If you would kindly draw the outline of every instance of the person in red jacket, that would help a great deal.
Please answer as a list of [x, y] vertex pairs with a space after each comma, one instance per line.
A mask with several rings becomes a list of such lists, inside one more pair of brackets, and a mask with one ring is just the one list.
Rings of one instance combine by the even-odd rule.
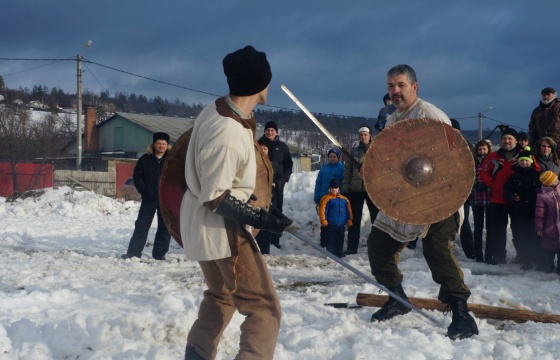
[[[518, 161], [519, 149], [517, 146], [517, 138], [518, 134], [516, 130], [510, 127], [506, 127], [502, 132], [501, 142], [501, 146], [499, 150], [488, 155], [483, 164], [479, 176], [480, 180], [491, 189], [491, 193], [490, 204], [488, 208], [488, 215], [487, 238], [485, 253], [485, 262], [489, 264], [506, 264], [506, 249], [508, 218], [511, 217], [512, 205], [509, 199], [504, 196], [504, 186], [509, 179], [514, 173], [512, 166]], [[537, 168], [538, 164], [534, 161], [536, 171], [540, 171], [540, 167]]]

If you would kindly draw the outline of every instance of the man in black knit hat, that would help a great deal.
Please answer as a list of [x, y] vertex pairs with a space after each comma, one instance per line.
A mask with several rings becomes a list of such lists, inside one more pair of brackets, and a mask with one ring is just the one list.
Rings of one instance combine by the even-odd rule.
[[126, 259], [134, 257], [141, 257], [154, 216], [157, 211], [158, 226], [155, 237], [152, 253], [153, 258], [157, 260], [165, 260], [165, 256], [168, 251], [171, 237], [166, 227], [160, 211], [159, 202], [159, 183], [164, 162], [166, 158], [169, 145], [170, 138], [168, 134], [163, 132], [158, 132], [153, 135], [153, 142], [148, 145], [146, 154], [142, 155], [136, 164], [133, 175], [134, 184], [138, 191], [142, 195], [142, 200], [137, 219], [135, 223], [135, 229], [129, 243], [127, 253], [120, 257]]
[[254, 133], [256, 126], [253, 110], [257, 105], [265, 103], [272, 74], [265, 54], [248, 46], [227, 55], [223, 60], [223, 66], [229, 87], [229, 94], [207, 105], [197, 117], [189, 143], [185, 161], [185, 179], [189, 188], [183, 196], [181, 207], [181, 234], [187, 259], [199, 262], [207, 288], [199, 308], [198, 318], [193, 324], [188, 335], [185, 359], [214, 359], [221, 336], [236, 311], [245, 317], [241, 326], [239, 359], [272, 359], [280, 327], [281, 310], [279, 300], [265, 262], [251, 233], [253, 227], [275, 233], [281, 233], [293, 222], [279, 213], [252, 207], [249, 203], [255, 190], [258, 172], [263, 172], [270, 179], [272, 170], [262, 151], [255, 146]]

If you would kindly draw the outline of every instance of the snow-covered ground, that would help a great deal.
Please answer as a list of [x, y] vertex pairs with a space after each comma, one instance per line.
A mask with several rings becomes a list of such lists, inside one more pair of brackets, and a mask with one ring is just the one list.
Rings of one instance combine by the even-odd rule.
[[[151, 260], [149, 247], [142, 259], [120, 260], [119, 255], [125, 253], [140, 203], [118, 201], [86, 192], [72, 192], [69, 188], [52, 189], [39, 198], [7, 203], [0, 198], [0, 359], [182, 359], [188, 330], [195, 319], [205, 286], [197, 263], [186, 261], [181, 249], [173, 242], [166, 261]], [[429, 313], [442, 323], [438, 327], [413, 312], [384, 323], [369, 323], [373, 308], [335, 309], [323, 305], [330, 302], [354, 302], [358, 293], [378, 294], [376, 288], [292, 236], [286, 233], [282, 239], [283, 250], [272, 249], [273, 255], [266, 259], [279, 294], [283, 310], [282, 325], [275, 353], [277, 359], [558, 359], [560, 352], [560, 325], [477, 319], [480, 335], [464, 340], [450, 341], [445, 335], [451, 317], [438, 312]], [[522, 271], [515, 265], [488, 266], [466, 259], [457, 243], [454, 249], [473, 294], [469, 302], [500, 306], [499, 299], [505, 299], [535, 311], [560, 314], [560, 280], [558, 275]], [[286, 188], [285, 212], [313, 238], [319, 238], [312, 194], [316, 172], [295, 174]], [[432, 280], [419, 245], [415, 251], [404, 249], [400, 266], [405, 276], [404, 287], [409, 296], [435, 298], [439, 288]], [[231, 359], [237, 353], [241, 316], [235, 315], [219, 346], [218, 359]], [[345, 258], [351, 265], [369, 274], [366, 248], [362, 247], [358, 254]], [[369, 219], [366, 215], [361, 227], [363, 244], [369, 231]], [[512, 246], [508, 245], [509, 261], [515, 256]], [[155, 231], [155, 223], [150, 232], [149, 243]]]

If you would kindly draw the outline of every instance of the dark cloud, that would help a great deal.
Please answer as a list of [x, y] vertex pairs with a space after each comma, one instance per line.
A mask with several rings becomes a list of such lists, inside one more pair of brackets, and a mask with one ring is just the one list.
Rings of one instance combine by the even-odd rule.
[[[4, 5], [0, 21], [0, 33], [9, 35], [2, 38], [2, 57], [57, 58], [75, 58], [89, 39], [94, 44], [82, 53], [85, 59], [129, 72], [213, 94], [223, 94], [228, 91], [220, 62], [224, 55], [248, 44], [267, 52], [273, 71], [269, 105], [297, 108], [279, 87], [285, 83], [311, 110], [317, 112], [372, 117], [376, 116], [386, 89], [386, 70], [398, 63], [407, 63], [417, 70], [421, 97], [437, 105], [453, 117], [464, 117], [461, 127], [474, 129], [479, 125], [476, 119], [468, 119], [491, 106], [495, 109], [485, 114], [490, 117], [525, 129], [532, 109], [538, 104], [540, 89], [547, 86], [559, 87], [560, 71], [554, 62], [560, 51], [555, 44], [560, 3], [553, 1], [514, 2], [510, 1], [403, 1], [392, 3], [376, 1], [337, 2], [324, 0], [267, 2], [249, 0], [227, 1], [189, 1], [99, 0], [91, 2], [68, 0], [17, 0]], [[165, 97], [193, 103], [207, 103], [213, 96], [157, 83], [91, 64], [84, 64], [84, 88], [97, 92], [105, 90]], [[0, 72], [9, 87], [30, 87], [39, 83], [75, 92], [76, 70], [73, 60], [31, 69], [47, 63], [0, 61]], [[493, 128], [497, 123], [487, 118], [483, 126]]]

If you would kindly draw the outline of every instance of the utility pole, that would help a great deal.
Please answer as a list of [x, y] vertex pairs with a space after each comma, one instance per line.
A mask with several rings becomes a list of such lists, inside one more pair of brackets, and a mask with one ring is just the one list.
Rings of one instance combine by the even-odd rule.
[[491, 105], [487, 110], [478, 113], [478, 123], [479, 141], [482, 140], [483, 140], [483, 136], [482, 123], [483, 113], [484, 113], [493, 109], [493, 108]]
[[82, 156], [82, 60], [83, 58], [81, 54], [88, 47], [92, 45], [92, 41], [88, 40], [81, 52], [76, 56], [77, 64], [77, 145], [76, 166], [77, 170], [81, 170]]

